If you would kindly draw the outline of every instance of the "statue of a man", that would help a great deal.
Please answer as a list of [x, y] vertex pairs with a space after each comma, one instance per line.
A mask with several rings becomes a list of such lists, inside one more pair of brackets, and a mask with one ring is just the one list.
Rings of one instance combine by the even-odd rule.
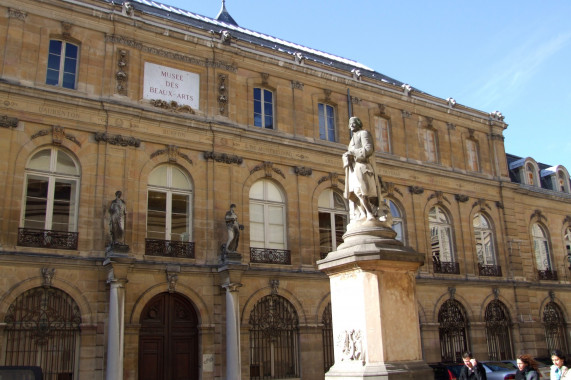
[[225, 219], [228, 235], [228, 239], [226, 245], [226, 252], [236, 252], [238, 246], [240, 231], [244, 229], [244, 226], [238, 223], [238, 217], [235, 212], [236, 204], [230, 204], [230, 210], [226, 212]]
[[125, 202], [121, 199], [122, 193], [120, 190], [115, 193], [116, 198], [112, 201], [109, 208], [110, 220], [111, 245], [119, 244], [123, 244], [126, 216], [126, 206]]
[[378, 209], [382, 199], [380, 185], [377, 177], [374, 159], [374, 143], [372, 135], [367, 131], [363, 129], [363, 125], [361, 121], [358, 117], [351, 117], [349, 121], [349, 127], [352, 132], [351, 140], [347, 151], [343, 155], [343, 163], [346, 177], [344, 197], [352, 202], [351, 214], [350, 221], [371, 220], [378, 218]]

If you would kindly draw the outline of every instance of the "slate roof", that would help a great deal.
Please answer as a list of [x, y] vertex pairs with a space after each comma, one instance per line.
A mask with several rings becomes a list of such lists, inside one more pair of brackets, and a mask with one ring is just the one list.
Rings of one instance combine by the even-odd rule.
[[[233, 38], [270, 49], [291, 54], [301, 53], [306, 60], [310, 60], [328, 66], [350, 72], [355, 69], [360, 71], [361, 76], [378, 80], [401, 87], [404, 83], [380, 73], [369, 67], [356, 61], [340, 57], [311, 48], [247, 29], [239, 26], [225, 9], [224, 2], [217, 19], [211, 18], [152, 0], [134, 0], [130, 2], [136, 10], [204, 30], [212, 30], [216, 32], [229, 31]], [[422, 92], [415, 88], [413, 89], [418, 92]], [[109, 2], [114, 0], [103, 0]]]

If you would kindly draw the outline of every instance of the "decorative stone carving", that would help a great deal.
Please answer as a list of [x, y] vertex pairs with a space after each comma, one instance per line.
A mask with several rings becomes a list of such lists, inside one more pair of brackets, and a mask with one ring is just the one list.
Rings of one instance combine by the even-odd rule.
[[232, 37], [231, 33], [227, 30], [224, 30], [220, 32], [220, 39], [223, 44], [229, 45], [231, 42], [233, 37]]
[[217, 162], [220, 162], [228, 164], [234, 164], [241, 165], [243, 162], [243, 158], [235, 155], [223, 153], [219, 153], [212, 151], [210, 152], [205, 152], [204, 151], [203, 156], [206, 160], [211, 159]]
[[455, 107], [456, 103], [455, 99], [451, 97], [450, 97], [446, 99], [447, 102], [449, 107], [451, 108]]
[[474, 203], [472, 207], [474, 208], [475, 207], [480, 208], [478, 209], [483, 210], [486, 208], [491, 209], [485, 200], [480, 198]]
[[122, 14], [130, 17], [134, 15], [134, 7], [132, 3], [130, 2], [124, 2], [122, 6]]
[[431, 117], [424, 116], [426, 117], [424, 117], [426, 121], [426, 126], [429, 128], [433, 128], [433, 118]]
[[49, 135], [51, 132], [52, 136], [52, 143], [55, 145], [61, 145], [64, 138], [74, 143], [79, 146], [81, 146], [81, 144], [76, 137], [70, 134], [65, 134], [65, 128], [55, 125], [53, 125], [51, 131], [47, 129], [41, 130], [32, 135], [31, 138], [32, 140], [36, 138]]
[[444, 201], [445, 201], [450, 204], [450, 201], [445, 197], [443, 192], [441, 191], [435, 191], [434, 193], [429, 196], [427, 200], [429, 201], [435, 198], [437, 199], [437, 202], [442, 204], [443, 202]]
[[378, 104], [379, 113], [381, 116], [385, 116], [387, 115], [386, 110], [386, 105], [384, 104]]
[[412, 87], [411, 86], [407, 84], [403, 84], [401, 87], [403, 90], [405, 96], [410, 96], [412, 91]]
[[339, 334], [336, 344], [341, 352], [341, 360], [344, 361], [346, 360], [351, 361], [360, 361], [365, 362], [365, 357], [363, 337], [361, 330], [356, 330], [346, 330]]
[[111, 35], [106, 35], [105, 40], [106, 42], [124, 45], [143, 52], [161, 57], [165, 59], [173, 60], [203, 67], [219, 68], [228, 71], [236, 73], [237, 71], [237, 67], [236, 65], [220, 61], [202, 60], [195, 57], [184, 55], [177, 52], [173, 52], [155, 47], [148, 46], [139, 41], [127, 38], [123, 36]]
[[490, 113], [490, 116], [492, 120], [503, 121], [505, 117], [503, 116], [501, 112], [496, 110]]
[[8, 17], [17, 19], [21, 21], [25, 21], [27, 17], [27, 13], [16, 9], [10, 8], [8, 10]]
[[328, 180], [331, 181], [331, 187], [337, 188], [338, 187], [338, 183], [344, 184], [344, 181], [342, 181], [337, 173], [329, 173], [329, 175], [321, 177], [318, 181], [318, 184], [320, 184]]
[[50, 287], [52, 286], [53, 278], [55, 274], [55, 268], [53, 268], [43, 267], [42, 269], [41, 267], [41, 272], [43, 279], [43, 286], [46, 287]]
[[219, 111], [220, 115], [227, 116], [228, 114], [227, 106], [228, 102], [228, 92], [227, 85], [226, 80], [227, 82], [227, 76], [221, 73], [218, 77], [219, 82], [218, 89], [218, 101]]
[[168, 292], [171, 293], [175, 293], [176, 291], [176, 287], [178, 279], [178, 274], [176, 273], [171, 272], [167, 270], [166, 275], [168, 287]]
[[262, 80], [262, 84], [267, 86], [268, 85], [269, 75], [268, 73], [261, 73]]
[[468, 201], [470, 197], [463, 194], [455, 194], [455, 199], [457, 202], [464, 203]]
[[543, 214], [541, 210], [537, 209], [533, 212], [533, 213], [530, 218], [530, 220], [535, 219], [540, 220], [538, 221], [545, 220], [546, 220], [546, 218]]
[[16, 128], [18, 125], [19, 119], [14, 117], [10, 117], [6, 115], [2, 115], [1, 117], [0, 115], [0, 127], [11, 128]]
[[412, 114], [411, 113], [411, 112], [405, 110], [401, 110], [401, 116], [404, 118], [410, 118]]
[[269, 282], [271, 289], [271, 294], [273, 295], [277, 295], [278, 293], [280, 281], [276, 279], [271, 279]]
[[71, 34], [72, 24], [68, 22], [62, 21], [61, 23], [62, 31], [62, 35], [67, 38], [71, 38]]
[[502, 202], [498, 201], [495, 202], [497, 208], [500, 209], [504, 209], [504, 206]]
[[424, 188], [419, 186], [409, 186], [408, 188], [410, 193], [418, 195], [424, 193]]
[[455, 298], [456, 288], [454, 287], [449, 287], [448, 290], [449, 294], [449, 298], [452, 300], [456, 299]]
[[127, 88], [128, 78], [127, 73], [128, 55], [128, 51], [123, 49], [118, 49], [118, 60], [117, 64], [119, 69], [116, 73], [117, 87], [117, 93], [121, 95], [127, 96]]
[[297, 52], [293, 54], [295, 62], [300, 65], [304, 63], [305, 58], [301, 52]]
[[324, 93], [326, 103], [327, 102], [331, 101], [330, 100], [330, 98], [332, 91], [328, 89], [324, 89], [323, 91]]
[[96, 132], [94, 138], [96, 142], [102, 141], [108, 143], [112, 145], [127, 146], [140, 147], [141, 141], [133, 136], [125, 137], [121, 135], [117, 135], [111, 136], [106, 133], [102, 132]]
[[497, 300], [499, 299], [500, 289], [496, 287], [492, 289], [492, 292], [494, 296], [494, 299]]
[[304, 84], [300, 82], [291, 80], [291, 85], [293, 90], [294, 89], [303, 90], [304, 86]]
[[450, 130], [455, 130], [456, 126], [455, 124], [448, 122], [447, 121], [446, 125], [449, 131]]
[[352, 69], [351, 72], [353, 76], [353, 79], [357, 80], [361, 80], [362, 74], [360, 70], [358, 69]]
[[180, 105], [175, 101], [167, 101], [159, 99], [151, 99], [150, 102], [153, 106], [175, 112], [183, 112], [193, 114], [195, 113], [193, 109], [188, 105]]
[[168, 161], [171, 162], [177, 162], [177, 157], [180, 157], [184, 159], [189, 163], [192, 165], [193, 163], [189, 156], [180, 152], [178, 147], [174, 145], [168, 145], [165, 149], [161, 149], [154, 152], [150, 155], [150, 158], [154, 158], [160, 155], [167, 154], [168, 156]]
[[300, 166], [302, 167], [297, 166], [293, 168], [296, 175], [305, 176], [311, 176], [312, 172], [312, 170], [311, 168]]
[[268, 161], [266, 161], [262, 163], [253, 168], [250, 172], [250, 174], [252, 174], [260, 170], [264, 170], [265, 172], [265, 176], [271, 178], [272, 176], [272, 171], [278, 174], [283, 178], [285, 179], [285, 175], [284, 174], [279, 168], [275, 168], [273, 167], [273, 163]]

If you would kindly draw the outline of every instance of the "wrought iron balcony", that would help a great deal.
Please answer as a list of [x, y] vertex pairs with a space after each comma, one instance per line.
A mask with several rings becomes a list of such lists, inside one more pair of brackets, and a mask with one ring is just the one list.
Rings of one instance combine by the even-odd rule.
[[433, 257], [433, 267], [434, 273], [453, 274], [460, 274], [459, 263], [455, 262], [443, 262]]
[[289, 250], [285, 250], [268, 248], [262, 248], [250, 247], [250, 262], [255, 263], [281, 264], [291, 265], [291, 254]]
[[480, 263], [478, 263], [478, 268], [480, 277], [481, 276], [492, 276], [501, 277], [502, 273], [501, 266], [497, 265], [484, 265]]
[[78, 245], [78, 232], [72, 232], [49, 230], [25, 228], [18, 228], [18, 240], [17, 245], [20, 246], [44, 248], [76, 250]]
[[546, 280], [557, 281], [558, 279], [558, 275], [556, 270], [553, 270], [548, 269], [544, 270], [539, 270], [537, 271], [539, 280]]
[[194, 246], [194, 242], [188, 242], [168, 240], [152, 239], [145, 239], [145, 254], [151, 256], [173, 257], [178, 258], [195, 258]]

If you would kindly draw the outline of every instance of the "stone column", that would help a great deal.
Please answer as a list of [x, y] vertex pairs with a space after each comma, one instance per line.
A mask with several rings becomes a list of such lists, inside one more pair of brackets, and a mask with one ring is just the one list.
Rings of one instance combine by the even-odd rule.
[[433, 377], [433, 372], [422, 359], [422, 352], [416, 296], [416, 283], [415, 278], [417, 270], [424, 261], [424, 256], [394, 240], [394, 232], [372, 223], [347, 232], [344, 236], [344, 242], [337, 251], [331, 252], [325, 259], [318, 261], [318, 268], [330, 276], [335, 363], [325, 377], [326, 380], [353, 379], [428, 379]]
[[226, 380], [241, 380], [241, 362], [240, 339], [240, 330], [239, 307], [238, 288], [242, 286], [242, 284], [234, 283], [228, 283], [221, 286], [226, 289]]

